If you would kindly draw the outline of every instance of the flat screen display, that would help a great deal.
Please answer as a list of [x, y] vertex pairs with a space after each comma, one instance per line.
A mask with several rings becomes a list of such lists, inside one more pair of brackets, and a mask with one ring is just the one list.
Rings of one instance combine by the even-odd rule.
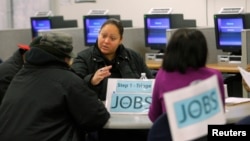
[[40, 18], [42, 19], [37, 18], [37, 19], [35, 18], [33, 19], [31, 19], [32, 36], [33, 38], [37, 36], [38, 35], [38, 31], [41, 30], [50, 30], [51, 28], [51, 23], [50, 19], [46, 18]]
[[109, 18], [105, 17], [101, 17], [99, 18], [85, 18], [85, 26], [84, 30], [86, 30], [85, 33], [86, 31], [85, 36], [86, 36], [85, 39], [85, 45], [90, 46], [95, 44], [101, 27], [104, 22]]
[[110, 18], [114, 18], [120, 20], [120, 15], [85, 15], [87, 16], [83, 16], [84, 36], [84, 40], [85, 46], [94, 46], [98, 37], [99, 32], [101, 27], [104, 22]]
[[144, 17], [144, 21], [145, 35], [145, 44], [147, 47], [151, 47], [153, 49], [161, 49], [166, 47], [167, 43], [167, 39], [166, 30], [171, 28], [170, 19], [170, 17], [166, 15], [149, 15]]
[[219, 18], [218, 21], [219, 39], [219, 44], [222, 45], [236, 45], [240, 46], [241, 44], [241, 32], [244, 27], [243, 26], [243, 19], [241, 18], [227, 19]]
[[215, 19], [215, 29], [216, 41], [217, 49], [220, 49], [226, 52], [229, 52], [237, 54], [241, 53], [241, 47], [242, 43], [241, 38], [241, 33], [244, 28], [245, 28], [244, 23], [244, 17], [241, 15], [216, 15], [214, 21]]

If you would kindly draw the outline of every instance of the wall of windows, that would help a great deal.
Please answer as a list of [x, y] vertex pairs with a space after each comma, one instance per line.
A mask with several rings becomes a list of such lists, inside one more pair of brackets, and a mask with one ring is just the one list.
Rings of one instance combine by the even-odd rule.
[[50, 10], [50, 4], [49, 0], [38, 0], [40, 1], [32, 0], [1, 0], [0, 3], [0, 30], [5, 29], [13, 28], [17, 29], [22, 28], [30, 28], [30, 17], [34, 16], [36, 12], [41, 11], [46, 11]]

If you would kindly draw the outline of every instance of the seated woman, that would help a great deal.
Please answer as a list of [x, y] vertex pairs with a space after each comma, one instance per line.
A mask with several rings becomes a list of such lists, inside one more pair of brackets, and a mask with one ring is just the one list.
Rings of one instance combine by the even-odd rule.
[[120, 21], [115, 19], [108, 19], [102, 26], [99, 33], [97, 41], [95, 46], [91, 47], [80, 52], [74, 60], [72, 67], [77, 74], [87, 83], [90, 88], [97, 92], [99, 99], [103, 101], [106, 100], [106, 96], [107, 82], [108, 78], [140, 78], [142, 72], [146, 73], [147, 78], [154, 78], [151, 72], [146, 65], [142, 57], [136, 52], [128, 48], [125, 48], [123, 44], [122, 45], [123, 35], [124, 29]]
[[155, 79], [155, 83], [153, 92], [152, 97], [152, 103], [151, 103], [148, 115], [151, 121], [154, 122], [162, 113], [166, 112], [163, 95], [164, 93], [180, 88], [190, 85], [193, 82], [197, 80], [202, 80], [208, 78], [213, 75], [217, 76], [222, 99], [224, 104], [224, 92], [223, 79], [222, 74], [218, 70], [207, 68], [206, 64], [208, 52], [207, 43], [205, 38], [202, 32], [196, 29], [178, 29], [173, 35], [169, 42], [165, 51], [162, 64], [162, 68], [158, 72]]

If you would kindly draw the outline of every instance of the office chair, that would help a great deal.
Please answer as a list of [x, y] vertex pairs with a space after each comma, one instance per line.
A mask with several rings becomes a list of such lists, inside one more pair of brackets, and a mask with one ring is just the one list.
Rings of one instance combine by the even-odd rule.
[[153, 124], [150, 130], [149, 129], [148, 137], [148, 141], [170, 141], [172, 140], [171, 133], [168, 121], [167, 115], [168, 114], [164, 113], [159, 117], [158, 117], [156, 121]]
[[[166, 113], [163, 113], [162, 115], [157, 118], [157, 119], [153, 124], [150, 130], [149, 129], [148, 137], [148, 141], [172, 141], [171, 131], [169, 125], [168, 118]], [[192, 140], [195, 141], [207, 141], [207, 135], [206, 135], [204, 136], [203, 136], [199, 138]]]
[[247, 116], [243, 118], [236, 123], [234, 124], [239, 125], [250, 125], [250, 115], [248, 116]]

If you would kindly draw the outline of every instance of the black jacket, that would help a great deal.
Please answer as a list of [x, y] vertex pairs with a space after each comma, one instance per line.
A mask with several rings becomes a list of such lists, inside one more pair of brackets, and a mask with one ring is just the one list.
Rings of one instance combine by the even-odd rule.
[[[95, 47], [91, 47], [80, 52], [78, 54], [77, 58], [75, 58], [74, 62], [72, 66], [72, 67], [77, 74], [84, 79], [84, 81], [88, 84], [90, 88], [94, 90], [98, 93], [98, 97], [102, 100], [106, 100], [107, 78], [104, 79], [99, 85], [95, 86], [91, 85], [91, 83], [90, 82], [95, 72], [99, 69], [107, 65], [104, 58], [98, 48], [96, 43]], [[118, 48], [115, 60], [116, 67], [121, 76], [121, 78], [140, 78], [142, 72], [145, 72], [148, 78], [153, 78], [151, 72], [146, 65], [142, 57], [136, 52], [128, 48], [126, 48], [122, 45], [121, 44]]]
[[99, 101], [96, 94], [86, 86], [81, 78], [71, 71], [66, 63], [38, 48], [35, 47], [26, 53], [26, 62], [24, 66], [16, 75], [9, 86], [5, 96], [0, 107], [0, 140], [3, 141], [78, 141], [83, 140], [85, 132], [101, 129], [108, 120], [110, 116], [103, 103]]
[[15, 51], [13, 55], [7, 60], [0, 64], [0, 104], [1, 106], [1, 102], [10, 83], [13, 78], [18, 71], [22, 68], [23, 64], [23, 58], [21, 53], [19, 49], [16, 51]]

